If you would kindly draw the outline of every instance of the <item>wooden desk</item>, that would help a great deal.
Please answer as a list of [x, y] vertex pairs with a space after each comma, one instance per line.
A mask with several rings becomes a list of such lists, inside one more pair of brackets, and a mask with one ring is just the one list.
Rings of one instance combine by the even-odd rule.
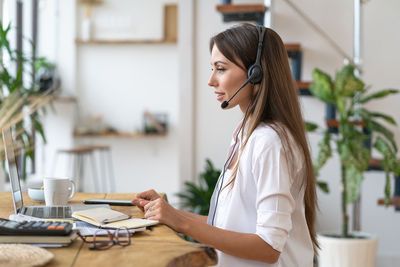
[[[189, 242], [182, 239], [175, 231], [164, 225], [153, 226], [153, 230], [146, 230], [145, 232], [135, 233], [132, 237], [132, 244], [126, 247], [116, 246], [104, 251], [93, 251], [88, 249], [89, 245], [78, 239], [73, 242], [69, 247], [61, 248], [47, 248], [56, 256], [47, 266], [110, 266], [116, 267], [123, 266], [137, 266], [141, 267], [164, 266], [209, 266], [217, 263], [217, 257], [214, 248], [201, 244]], [[82, 200], [91, 198], [118, 199], [133, 199], [136, 194], [110, 194], [76, 193], [75, 197], [68, 204], [82, 204]], [[0, 192], [0, 217], [7, 218], [10, 214], [14, 213], [13, 208], [12, 197], [10, 192]], [[137, 207], [133, 207], [112, 206], [113, 209], [142, 218], [143, 214]], [[35, 205], [24, 192], [24, 205]]]

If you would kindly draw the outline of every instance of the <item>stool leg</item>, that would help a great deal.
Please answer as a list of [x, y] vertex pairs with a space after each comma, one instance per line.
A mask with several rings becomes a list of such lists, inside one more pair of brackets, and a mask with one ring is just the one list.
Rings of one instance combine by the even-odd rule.
[[78, 172], [79, 168], [78, 163], [78, 155], [72, 154], [70, 160], [70, 167], [68, 171], [70, 175], [70, 173], [72, 173], [71, 177], [76, 183], [77, 188], [75, 189], [79, 192], [81, 191], [80, 188], [79, 174]]
[[89, 155], [90, 155], [91, 162], [92, 168], [92, 174], [93, 184], [94, 182], [96, 192], [99, 192], [99, 182], [97, 180], [97, 176], [96, 165], [95, 161], [94, 154], [92, 151]]
[[108, 163], [109, 179], [111, 192], [116, 192], [116, 183], [114, 173], [113, 166], [112, 155], [110, 150], [108, 150], [107, 153], [108, 159]]
[[100, 174], [103, 187], [102, 185], [103, 192], [110, 192], [109, 188], [107, 185], [106, 172], [105, 170], [106, 166], [104, 157], [103, 150], [98, 150], [98, 155], [100, 166], [100, 172], [99, 176]]
[[80, 192], [84, 191], [84, 172], [84, 159], [83, 155], [79, 154], [77, 156], [78, 160], [77, 162], [78, 166], [78, 170], [77, 168], [79, 174], [78, 174], [77, 178], [79, 181]]

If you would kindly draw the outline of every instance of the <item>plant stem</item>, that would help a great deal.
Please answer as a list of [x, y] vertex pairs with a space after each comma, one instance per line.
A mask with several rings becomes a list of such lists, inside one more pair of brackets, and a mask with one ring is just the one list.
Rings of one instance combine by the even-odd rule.
[[341, 198], [342, 208], [342, 236], [344, 237], [348, 237], [348, 220], [347, 207], [346, 194], [347, 196], [346, 179], [345, 168], [342, 162], [341, 171], [341, 176], [342, 190], [341, 194], [342, 200]]

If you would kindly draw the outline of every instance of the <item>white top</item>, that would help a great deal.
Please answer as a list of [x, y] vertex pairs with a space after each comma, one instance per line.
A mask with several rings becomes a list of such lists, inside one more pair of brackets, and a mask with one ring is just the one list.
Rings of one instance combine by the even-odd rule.
[[[301, 170], [302, 166], [302, 156], [296, 156], [297, 162], [293, 162], [296, 171], [294, 175], [290, 176], [280, 138], [272, 128], [266, 124], [261, 124], [254, 131], [249, 139], [240, 159], [238, 172], [233, 187], [229, 185], [220, 192], [216, 209], [214, 222], [215, 226], [228, 230], [245, 233], [255, 233], [275, 249], [282, 252], [276, 264], [267, 264], [262, 262], [242, 259], [218, 251], [218, 266], [235, 267], [265, 266], [284, 267], [298, 266], [307, 267], [313, 266], [313, 248], [305, 217], [304, 198], [304, 188], [302, 184]], [[225, 185], [231, 180], [232, 170], [227, 170], [224, 175], [223, 184]], [[221, 177], [213, 194], [218, 194]], [[232, 151], [234, 143], [233, 139], [231, 146]], [[210, 211], [209, 218], [213, 216]]]

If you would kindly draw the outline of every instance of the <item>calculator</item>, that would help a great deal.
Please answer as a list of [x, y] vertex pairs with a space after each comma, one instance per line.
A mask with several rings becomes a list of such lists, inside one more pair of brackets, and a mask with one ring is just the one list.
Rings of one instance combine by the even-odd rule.
[[68, 222], [60, 222], [38, 221], [24, 221], [20, 222], [8, 220], [0, 217], [0, 235], [18, 235], [41, 236], [58, 236], [69, 235], [72, 230], [72, 224]]

